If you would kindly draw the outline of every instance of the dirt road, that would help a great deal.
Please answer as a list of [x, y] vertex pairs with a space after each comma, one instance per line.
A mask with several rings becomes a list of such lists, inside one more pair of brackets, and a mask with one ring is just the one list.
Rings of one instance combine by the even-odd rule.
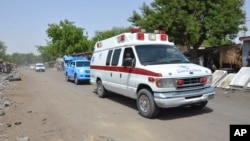
[[250, 92], [235, 91], [229, 92], [223, 90], [217, 89], [215, 99], [209, 102], [207, 107], [202, 110], [187, 108], [177, 108], [161, 110], [159, 117], [155, 119], [146, 119], [139, 115], [137, 110], [135, 101], [118, 95], [114, 95], [109, 98], [101, 99], [94, 93], [95, 87], [89, 84], [76, 85], [73, 83], [65, 82], [63, 72], [58, 72], [55, 70], [46, 70], [46, 72], [36, 72], [29, 70], [19, 69], [23, 81], [15, 81], [11, 82], [13, 87], [2, 93], [10, 99], [12, 104], [5, 109], [5, 115], [0, 117], [0, 140], [6, 140], [10, 141], [19, 140], [44, 141], [168, 141], [185, 141], [189, 140], [196, 141], [229, 141], [229, 124], [250, 124]]

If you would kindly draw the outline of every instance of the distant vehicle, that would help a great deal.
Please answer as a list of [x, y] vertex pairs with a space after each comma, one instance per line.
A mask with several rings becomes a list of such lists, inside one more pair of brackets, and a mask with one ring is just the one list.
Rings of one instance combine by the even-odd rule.
[[64, 69], [65, 77], [67, 81], [75, 81], [73, 82], [77, 85], [82, 81], [84, 81], [89, 82], [90, 78], [90, 62], [87, 58], [83, 57], [71, 57], [67, 56], [67, 63], [63, 66], [65, 67]]
[[35, 71], [38, 72], [45, 72], [45, 67], [43, 63], [36, 63], [35, 66]]
[[31, 64], [29, 67], [29, 69], [33, 70], [34, 68], [35, 70], [35, 64]]

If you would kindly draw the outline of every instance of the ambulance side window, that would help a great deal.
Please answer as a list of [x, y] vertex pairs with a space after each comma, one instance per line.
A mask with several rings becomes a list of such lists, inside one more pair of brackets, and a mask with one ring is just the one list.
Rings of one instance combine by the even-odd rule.
[[109, 66], [110, 64], [110, 62], [113, 50], [109, 50], [108, 55], [106, 61], [106, 65]]
[[116, 49], [114, 52], [111, 65], [113, 66], [117, 66], [119, 61], [121, 50], [122, 49]]
[[123, 66], [135, 66], [135, 57], [133, 51], [131, 47], [126, 47], [128, 48], [125, 48], [123, 56]]

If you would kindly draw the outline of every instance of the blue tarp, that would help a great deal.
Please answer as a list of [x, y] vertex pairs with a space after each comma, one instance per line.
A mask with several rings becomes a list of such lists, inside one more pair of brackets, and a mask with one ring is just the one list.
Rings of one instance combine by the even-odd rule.
[[81, 56], [74, 56], [68, 55], [64, 55], [63, 59], [64, 59], [65, 62], [68, 62], [74, 60], [89, 60], [85, 57]]

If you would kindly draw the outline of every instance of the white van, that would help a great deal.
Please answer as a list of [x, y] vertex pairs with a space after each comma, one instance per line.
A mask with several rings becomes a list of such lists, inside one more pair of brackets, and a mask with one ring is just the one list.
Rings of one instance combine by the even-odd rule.
[[35, 66], [35, 71], [38, 72], [45, 72], [45, 65], [42, 63], [36, 63]]
[[210, 69], [191, 63], [174, 45], [174, 43], [168, 41], [168, 36], [160, 31], [157, 33], [145, 33], [140, 29], [133, 29], [131, 32], [118, 35], [96, 43], [94, 48], [94, 52], [91, 61], [90, 69], [91, 77], [90, 83], [97, 85], [97, 93], [99, 97], [106, 97], [110, 91], [111, 92], [135, 99], [136, 99], [139, 112], [142, 116], [149, 118], [155, 117], [158, 113], [160, 108], [166, 108], [190, 105], [195, 107], [202, 108], [206, 105], [209, 100], [214, 98], [215, 90], [211, 87], [212, 79], [212, 74]]

